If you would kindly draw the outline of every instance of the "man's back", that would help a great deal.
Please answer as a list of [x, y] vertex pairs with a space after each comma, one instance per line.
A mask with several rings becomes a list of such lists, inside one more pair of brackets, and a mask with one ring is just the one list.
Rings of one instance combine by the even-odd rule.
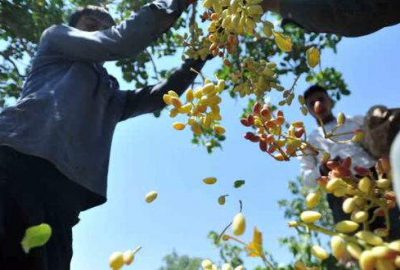
[[[5, 109], [0, 115], [0, 145], [8, 145], [20, 152], [49, 160], [68, 178], [101, 197], [101, 202], [105, 201], [107, 176], [112, 136], [117, 123], [126, 118], [127, 91], [120, 91], [117, 81], [109, 75], [100, 63], [129, 57], [133, 58], [171, 26], [187, 5], [186, 0], [159, 0], [145, 6], [127, 20], [114, 27], [97, 31], [83, 31], [74, 27], [62, 25], [54, 25], [45, 30], [42, 35], [37, 54], [33, 62], [32, 70], [27, 79], [21, 96], [16, 106]], [[131, 116], [146, 112], [145, 107], [152, 108], [151, 103], [133, 108], [139, 102], [132, 102], [129, 110]], [[135, 101], [140, 99], [131, 95]], [[87, 208], [95, 205], [86, 205]]]
[[29, 75], [20, 98], [16, 106], [5, 109], [0, 116], [0, 142], [10, 146], [23, 153], [40, 157], [52, 161], [64, 175], [93, 192], [105, 196], [109, 154], [113, 131], [121, 116], [124, 103], [123, 94], [119, 91], [117, 82], [112, 79], [101, 66], [93, 63], [68, 60], [58, 53], [48, 48], [46, 43], [42, 43], [33, 64], [32, 71]]

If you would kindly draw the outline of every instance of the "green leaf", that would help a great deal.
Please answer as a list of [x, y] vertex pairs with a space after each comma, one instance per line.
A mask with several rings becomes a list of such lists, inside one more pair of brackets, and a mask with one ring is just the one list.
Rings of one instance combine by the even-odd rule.
[[29, 253], [30, 249], [37, 247], [39, 247], [45, 245], [50, 238], [52, 233], [52, 229], [51, 228], [48, 224], [42, 223], [42, 224], [35, 226], [30, 227], [25, 231], [25, 235], [22, 241], [21, 242], [22, 247], [25, 253]]
[[344, 89], [339, 91], [344, 95], [350, 95], [351, 92], [347, 89]]
[[234, 183], [234, 188], [239, 188], [245, 184], [245, 180], [236, 180]]

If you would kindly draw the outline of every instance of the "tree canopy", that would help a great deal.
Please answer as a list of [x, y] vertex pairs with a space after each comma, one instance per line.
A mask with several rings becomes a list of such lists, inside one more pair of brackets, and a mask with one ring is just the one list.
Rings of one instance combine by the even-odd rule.
[[[34, 55], [42, 32], [49, 26], [66, 22], [70, 14], [79, 7], [87, 5], [100, 5], [109, 9], [117, 21], [122, 21], [149, 1], [143, 0], [138, 1], [74, 0], [39, 1], [23, 0], [11, 0], [0, 2], [0, 37], [2, 41], [0, 45], [0, 104], [4, 104], [6, 97], [18, 97], [30, 67], [30, 61]], [[326, 34], [305, 33], [298, 27], [288, 25], [284, 27], [285, 32], [291, 36], [294, 46], [292, 52], [282, 52], [271, 39], [263, 37], [245, 36], [241, 41], [241, 46], [237, 54], [232, 56], [231, 62], [239, 64], [241, 59], [248, 57], [256, 59], [269, 59], [276, 56], [280, 59], [278, 74], [290, 74], [299, 75], [305, 73], [309, 81], [322, 83], [329, 88], [337, 99], [342, 95], [347, 95], [349, 92], [339, 72], [333, 68], [326, 68], [317, 73], [310, 70], [306, 63], [306, 49], [311, 46], [315, 46], [320, 49], [329, 48], [335, 51], [340, 38], [334, 35]], [[161, 70], [157, 68], [157, 60], [165, 56], [174, 56], [178, 58], [182, 56], [182, 51], [187, 51], [189, 47], [199, 45], [198, 36], [203, 33], [205, 22], [200, 16], [203, 11], [199, 4], [194, 4], [184, 13], [171, 30], [166, 33], [135, 59], [125, 59], [117, 62], [125, 80], [129, 82], [133, 81], [137, 87], [145, 86], [151, 78], [159, 79], [168, 76], [171, 70]], [[217, 73], [222, 79], [231, 76], [232, 67], [222, 66]], [[230, 93], [235, 96], [233, 89]]]

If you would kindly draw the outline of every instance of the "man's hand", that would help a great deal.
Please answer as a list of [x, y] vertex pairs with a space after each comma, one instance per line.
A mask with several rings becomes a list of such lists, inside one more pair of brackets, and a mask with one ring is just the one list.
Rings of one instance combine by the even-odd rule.
[[335, 167], [337, 168], [341, 166], [342, 159], [338, 156], [337, 156], [330, 162], [331, 164], [333, 163], [332, 161], [334, 161], [335, 162], [333, 168], [332, 165], [330, 167], [328, 167], [327, 163], [322, 163], [319, 167], [319, 169], [321, 176], [328, 176], [329, 172]]
[[390, 109], [381, 105], [370, 108], [364, 121], [365, 128], [365, 139], [363, 143], [367, 150], [374, 156], [378, 158], [389, 155], [390, 147], [396, 135], [400, 129], [400, 108]]

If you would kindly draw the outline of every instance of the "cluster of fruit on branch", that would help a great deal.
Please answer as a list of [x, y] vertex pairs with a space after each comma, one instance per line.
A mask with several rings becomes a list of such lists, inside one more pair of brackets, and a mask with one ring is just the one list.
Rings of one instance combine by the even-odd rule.
[[[327, 166], [330, 171], [328, 175], [320, 178], [319, 182], [320, 190], [309, 194], [306, 199], [309, 210], [302, 212], [300, 220], [291, 222], [290, 227], [303, 227], [332, 236], [331, 237], [331, 244], [332, 253], [339, 261], [358, 260], [361, 270], [388, 270], [400, 268], [400, 240], [392, 239], [391, 234], [393, 230], [399, 230], [391, 227], [390, 211], [396, 209], [395, 195], [392, 189], [390, 166], [387, 160], [381, 158], [376, 165], [377, 175], [366, 168], [357, 168], [357, 176], [351, 172], [351, 157], [340, 162], [336, 161], [328, 161]], [[320, 227], [317, 223], [321, 216], [319, 212], [311, 210], [318, 205], [322, 193], [327, 193], [343, 199], [342, 208], [343, 212], [350, 215], [350, 219], [338, 222], [333, 229]], [[321, 260], [327, 259], [329, 255], [322, 247], [315, 246], [312, 253]], [[378, 218], [383, 219], [382, 227], [370, 228]]]
[[[205, 59], [209, 54], [222, 57], [224, 65], [231, 67], [230, 81], [226, 83], [233, 86], [232, 91], [238, 93], [240, 97], [255, 96], [259, 102], [263, 103], [266, 95], [274, 89], [283, 93], [285, 99], [278, 105], [291, 104], [295, 96], [293, 87], [287, 90], [280, 84], [275, 63], [266, 59], [255, 59], [251, 57], [241, 58], [239, 54], [241, 38], [247, 36], [252, 36], [256, 39], [273, 39], [277, 47], [284, 52], [290, 52], [293, 48], [292, 40], [289, 36], [277, 30], [274, 25], [263, 17], [264, 12], [260, 0], [245, 1], [241, 0], [221, 0], [217, 1], [205, 0], [202, 4], [206, 10], [201, 16], [202, 22], [209, 21], [208, 32], [205, 36], [201, 27], [194, 23], [191, 28], [191, 42], [186, 42], [187, 48], [186, 53], [188, 57]], [[224, 88], [216, 92], [218, 98], [213, 96], [214, 103], [211, 107], [211, 114], [196, 116], [205, 111], [206, 101], [211, 99], [206, 96], [201, 96], [204, 91], [195, 91], [195, 97], [205, 100], [199, 102], [197, 108], [192, 102], [192, 90], [188, 90], [187, 97], [187, 103], [183, 105], [179, 100], [178, 96], [171, 92], [164, 97], [165, 104], [173, 106], [170, 114], [172, 118], [181, 113], [187, 114], [189, 118], [187, 123], [173, 123], [174, 129], [183, 130], [188, 123], [191, 127], [194, 135], [199, 137], [203, 134], [209, 134], [209, 129], [213, 127], [213, 121], [220, 121], [219, 108], [215, 107], [220, 101], [220, 95]], [[320, 61], [320, 52], [315, 46], [307, 49], [307, 62], [311, 68], [317, 66]], [[235, 66], [228, 58], [233, 55], [239, 57], [241, 63]], [[214, 125], [220, 127], [215, 131], [218, 136], [226, 131], [218, 123]], [[212, 82], [206, 81], [202, 89], [212, 88]], [[305, 114], [307, 109], [303, 105], [302, 110]], [[281, 153], [284, 161], [288, 159]], [[177, 99], [172, 101], [172, 97]]]
[[287, 132], [284, 132], [286, 120], [283, 112], [279, 110], [275, 114], [270, 105], [266, 104], [262, 105], [258, 102], [254, 105], [252, 113], [241, 119], [242, 124], [247, 127], [251, 127], [256, 130], [256, 133], [252, 132], [247, 132], [244, 137], [246, 139], [252, 142], [259, 144], [260, 150], [270, 155], [275, 159], [281, 161], [286, 161], [290, 160], [290, 157], [299, 156], [299, 151], [302, 155], [308, 144], [305, 140], [305, 130], [303, 122], [293, 122], [288, 129]]
[[127, 266], [131, 265], [134, 261], [136, 253], [142, 248], [140, 246], [133, 250], [128, 250], [124, 252], [117, 251], [117, 252], [112, 253], [109, 259], [109, 264], [112, 270], [118, 270], [122, 269], [124, 265], [128, 265]]
[[[328, 176], [323, 176], [318, 180], [319, 185], [318, 189], [311, 192], [306, 196], [306, 205], [308, 209], [302, 212], [298, 220], [289, 222], [289, 226], [297, 229], [317, 232], [330, 236], [331, 253], [340, 263], [357, 262], [361, 270], [391, 270], [400, 269], [400, 239], [394, 239], [392, 235], [398, 228], [392, 227], [390, 213], [397, 207], [391, 181], [390, 165], [386, 159], [380, 159], [375, 166], [376, 174], [365, 168], [356, 167], [356, 173], [352, 173], [351, 157], [341, 161], [326, 161], [329, 172]], [[249, 256], [261, 258], [267, 267], [273, 267], [268, 261], [264, 252], [262, 242], [262, 233], [255, 227], [252, 241], [247, 243], [236, 237], [243, 235], [246, 229], [246, 221], [244, 215], [240, 212], [232, 219], [232, 235], [224, 233], [221, 238], [226, 241], [233, 240], [245, 246]], [[316, 209], [325, 194], [330, 194], [343, 200], [342, 207], [343, 212], [349, 215], [349, 219], [340, 221], [330, 227], [318, 224], [322, 216]], [[330, 254], [324, 247], [316, 244], [312, 246], [311, 252], [318, 260], [323, 261], [329, 258]], [[320, 269], [319, 266], [309, 266], [298, 260], [293, 267], [298, 270]], [[216, 268], [204, 268], [208, 269], [218, 269]], [[381, 219], [378, 223], [376, 219]]]
[[220, 107], [221, 99], [220, 94], [223, 90], [225, 86], [225, 82], [222, 80], [215, 84], [207, 80], [205, 85], [202, 87], [194, 90], [190, 89], [186, 91], [186, 103], [183, 103], [178, 95], [172, 90], [163, 96], [164, 102], [169, 105], [173, 106], [173, 108], [170, 112], [170, 116], [174, 117], [181, 113], [188, 117], [186, 123], [180, 122], [174, 122], [173, 127], [178, 130], [183, 130], [187, 125], [191, 126], [193, 133], [200, 136], [205, 130], [213, 130], [216, 134], [221, 135], [225, 134], [225, 129], [218, 123], [222, 118], [220, 114]]

